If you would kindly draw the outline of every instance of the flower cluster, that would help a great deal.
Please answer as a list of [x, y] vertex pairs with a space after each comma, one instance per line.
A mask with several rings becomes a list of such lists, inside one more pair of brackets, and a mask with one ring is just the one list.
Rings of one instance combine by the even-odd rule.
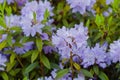
[[110, 57], [113, 63], [120, 62], [120, 40], [116, 41], [115, 41], [111, 44], [110, 45]]
[[70, 6], [72, 9], [72, 11], [73, 13], [78, 12], [81, 14], [83, 14], [87, 11], [85, 10], [89, 10], [90, 11], [96, 1], [97, 0], [67, 0], [68, 4], [70, 4]]
[[82, 57], [83, 62], [81, 63], [85, 68], [95, 64], [98, 64], [100, 67], [105, 68], [107, 65], [107, 59], [108, 61], [107, 57], [109, 57], [107, 55], [105, 46], [101, 46], [98, 44], [96, 44], [95, 47], [91, 48], [89, 48], [89, 47], [85, 49], [83, 54]]
[[75, 28], [68, 29], [64, 27], [61, 29], [57, 30], [57, 33], [52, 36], [52, 42], [58, 50], [60, 55], [61, 55], [62, 58], [69, 58], [71, 53], [74, 54], [79, 54], [79, 49], [80, 49], [85, 46], [87, 45], [87, 41], [88, 37], [87, 32], [88, 34], [87, 27], [86, 29], [83, 25], [83, 23], [82, 23], [78, 25], [75, 25]]
[[[97, 43], [95, 46], [96, 47], [92, 47], [90, 48], [87, 43], [88, 36], [87, 34], [88, 32], [86, 27], [85, 26], [84, 28], [82, 23], [79, 25], [75, 25], [75, 28], [68, 29], [64, 27], [61, 29], [57, 30], [56, 35], [55, 33], [52, 37], [52, 42], [57, 49], [58, 49], [58, 53], [60, 54], [62, 59], [64, 58], [68, 58], [69, 60], [71, 52], [73, 55], [76, 54], [82, 59], [82, 61], [80, 65], [82, 65], [86, 68], [88, 67], [96, 64], [103, 68], [104, 68], [108, 65], [109, 65], [111, 60], [110, 60], [109, 56], [111, 55], [107, 52], [107, 46], [106, 44], [102, 45], [101, 45]], [[74, 61], [78, 61], [78, 58], [74, 58], [73, 57]]]
[[36, 1], [34, 1], [26, 3], [26, 5], [22, 8], [21, 13], [22, 14], [21, 19], [21, 26], [25, 35], [28, 36], [30, 36], [31, 34], [32, 37], [36, 35], [36, 33], [42, 34], [42, 28], [44, 27], [44, 23], [43, 25], [42, 22], [44, 19], [44, 14], [46, 10], [48, 11], [50, 15], [48, 16], [53, 16], [52, 9], [53, 11], [53, 6], [52, 8], [50, 4], [47, 0], [43, 1], [45, 2], [39, 1], [39, 3]]

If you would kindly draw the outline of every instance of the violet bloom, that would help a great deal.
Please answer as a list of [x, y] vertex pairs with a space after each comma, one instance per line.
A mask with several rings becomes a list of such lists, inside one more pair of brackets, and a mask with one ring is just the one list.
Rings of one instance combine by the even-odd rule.
[[[16, 2], [17, 2], [19, 6], [21, 6], [29, 0], [7, 0], [5, 1], [9, 4]], [[4, 3], [5, 0], [0, 0], [0, 3]]]
[[37, 1], [27, 2], [25, 6], [21, 11], [22, 15], [21, 18], [22, 18], [21, 22], [21, 26], [25, 35], [28, 36], [32, 35], [30, 36], [34, 37], [36, 34], [37, 33], [42, 34], [42, 29], [44, 26], [44, 24], [42, 24], [42, 20], [44, 19], [44, 14], [46, 10], [48, 10], [50, 14], [50, 16], [54, 16], [53, 15], [52, 11], [53, 9], [50, 4], [51, 3], [46, 0], [44, 2], [40, 1], [39, 2], [38, 4]]
[[25, 43], [24, 42], [23, 47], [15, 47], [14, 52], [16, 52], [18, 54], [23, 54], [32, 49], [33, 49], [33, 44], [35, 43], [31, 42], [26, 42], [28, 43]]
[[81, 73], [79, 73], [76, 79], [75, 77], [74, 80], [85, 80], [85, 76]]
[[42, 40], [49, 40], [48, 34], [46, 33], [42, 33], [41, 36]]
[[58, 53], [60, 54], [62, 58], [69, 58], [70, 57], [70, 53], [76, 54], [80, 54], [78, 53], [80, 49], [87, 45], [88, 34], [87, 36], [88, 31], [87, 28], [86, 29], [83, 25], [83, 23], [82, 23], [78, 25], [75, 25], [75, 28], [73, 28], [69, 29], [64, 27], [60, 29], [57, 30], [57, 33], [52, 36], [52, 42], [54, 46], [58, 49]]
[[9, 28], [17, 26], [18, 28], [20, 25], [20, 16], [14, 15], [10, 15], [12, 16], [5, 16], [5, 21], [7, 25], [8, 28], [9, 26]]
[[103, 12], [103, 14], [106, 18], [107, 17], [112, 13], [112, 9], [110, 8], [108, 8], [108, 10]]
[[6, 56], [5, 56], [0, 53], [0, 71], [3, 71], [5, 66], [7, 65], [5, 64], [7, 61], [7, 60]]
[[[8, 28], [15, 27], [15, 26], [18, 27], [20, 26], [20, 16], [14, 15], [10, 15], [12, 16], [5, 16], [5, 21], [6, 25]], [[4, 29], [4, 27], [0, 26], [0, 29]]]
[[106, 0], [106, 4], [108, 5], [115, 0]]
[[52, 46], [44, 46], [43, 49], [46, 54], [51, 53], [54, 51], [56, 51], [56, 49]]
[[23, 6], [27, 1], [28, 3], [28, 0], [15, 0], [19, 6]]
[[87, 11], [85, 10], [89, 10], [90, 11], [96, 1], [97, 0], [67, 0], [67, 2], [70, 6], [72, 9], [72, 11], [73, 13], [78, 12], [81, 14], [83, 14]]
[[[5, 1], [9, 4], [14, 3], [14, 0], [7, 0]], [[0, 3], [4, 3], [4, 0], [0, 0]]]
[[2, 34], [0, 39], [0, 43], [6, 39], [7, 38], [7, 34]]
[[120, 40], [116, 40], [118, 41], [114, 41], [114, 42], [110, 44], [110, 56], [113, 63], [120, 62]]
[[83, 59], [82, 65], [86, 68], [95, 64], [98, 64], [100, 67], [105, 68], [107, 65], [107, 61], [106, 60], [107, 56], [106, 49], [104, 46], [100, 46], [99, 44], [96, 44], [95, 47], [91, 48], [88, 47], [88, 49], [87, 47], [82, 56], [82, 61]]

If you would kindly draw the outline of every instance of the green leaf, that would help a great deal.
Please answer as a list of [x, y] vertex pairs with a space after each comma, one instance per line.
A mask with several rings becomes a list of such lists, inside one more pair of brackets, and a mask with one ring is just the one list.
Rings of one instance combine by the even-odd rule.
[[27, 52], [20, 57], [25, 58], [26, 58], [30, 56], [33, 52], [34, 51], [29, 51]]
[[64, 5], [64, 1], [63, 3], [62, 1], [58, 3], [57, 8], [57, 13], [59, 13], [59, 11], [63, 9]]
[[100, 74], [97, 76], [102, 80], [109, 80], [109, 79], [105, 73], [101, 71], [100, 70]]
[[97, 14], [96, 16], [95, 23], [96, 23], [99, 28], [101, 26], [99, 25], [104, 25], [104, 18], [102, 14], [101, 15]]
[[29, 73], [30, 72], [35, 68], [38, 66], [38, 62], [37, 62], [30, 64], [25, 70], [25, 74]]
[[36, 44], [39, 51], [40, 53], [42, 50], [42, 48], [43, 44], [42, 39], [38, 38], [36, 38]]
[[86, 26], [89, 27], [90, 23], [90, 22], [89, 18], [86, 23]]
[[6, 5], [6, 0], [4, 0], [3, 7], [3, 11], [5, 9]]
[[51, 68], [50, 63], [48, 59], [45, 55], [41, 55], [40, 58], [41, 61], [44, 65], [46, 67], [49, 69]]
[[44, 19], [47, 20], [47, 18], [48, 18], [50, 14], [47, 8], [44, 14]]
[[6, 45], [6, 40], [5, 40], [1, 42], [0, 45], [0, 50], [2, 50]]
[[98, 33], [98, 35], [97, 33], [93, 40], [94, 42], [98, 40], [100, 37], [101, 39], [102, 33]]
[[85, 69], [81, 69], [82, 73], [86, 76], [92, 78], [93, 78], [93, 76], [89, 71]]
[[34, 21], [36, 21], [36, 14], [37, 13], [33, 12]]
[[10, 70], [9, 75], [10, 73], [10, 75], [15, 77], [17, 73], [21, 71], [21, 69], [19, 68], [15, 69]]
[[69, 25], [66, 19], [63, 19], [62, 21], [64, 26], [68, 27]]
[[93, 66], [93, 69], [96, 74], [99, 75], [99, 70], [98, 66]]
[[108, 26], [109, 24], [108, 28], [111, 24], [113, 19], [113, 16], [111, 16], [108, 20]]
[[51, 63], [51, 68], [54, 69], [60, 69], [59, 65], [55, 64], [56, 63]]
[[16, 57], [16, 54], [14, 53], [12, 53], [10, 57], [10, 63], [12, 64], [14, 61]]
[[14, 26], [9, 29], [11, 30], [19, 32], [23, 30], [21, 28], [17, 26]]
[[13, 63], [12, 61], [12, 65], [11, 63], [7, 63], [7, 68], [6, 69], [8, 73], [12, 68], [13, 68], [16, 63], [15, 59]]
[[74, 66], [76, 70], [80, 71], [81, 68], [79, 64], [75, 63], [73, 63], [73, 67]]
[[69, 69], [64, 69], [60, 70], [58, 73], [57, 71], [56, 79], [57, 79], [61, 78], [69, 72]]
[[0, 17], [0, 26], [4, 28], [6, 28], [7, 27], [5, 21], [3, 20], [5, 19]]
[[117, 63], [115, 67], [116, 68], [118, 68], [119, 70], [120, 66], [120, 63]]
[[2, 71], [1, 75], [4, 80], [9, 80], [7, 73], [3, 72]]
[[35, 51], [33, 51], [31, 58], [31, 63], [33, 63], [37, 58], [39, 53], [36, 49]]
[[9, 34], [8, 33], [7, 39], [6, 39], [8, 44], [11, 46], [12, 46], [12, 36]]
[[24, 77], [23, 80], [30, 80], [26, 77]]
[[120, 0], [113, 0], [112, 6], [114, 11], [116, 11], [116, 13], [119, 8]]
[[5, 8], [6, 13], [7, 11], [7, 16], [10, 16], [12, 12], [12, 8], [9, 6]]

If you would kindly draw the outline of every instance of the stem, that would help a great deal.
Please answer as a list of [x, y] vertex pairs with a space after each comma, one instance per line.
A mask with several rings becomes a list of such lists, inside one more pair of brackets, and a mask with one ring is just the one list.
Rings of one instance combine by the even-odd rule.
[[[42, 61], [41, 63], [41, 59], [40, 60], [40, 68], [41, 74], [44, 78], [44, 67]], [[40, 52], [40, 58], [41, 58], [41, 54], [42, 55]]]
[[70, 54], [70, 64], [72, 72], [72, 80], [73, 80], [74, 76], [74, 72], [73, 65], [72, 55], [72, 51]]
[[22, 68], [24, 67], [21, 61], [17, 55], [16, 56], [16, 57]]
[[44, 69], [43, 64], [40, 60], [40, 69], [42, 77], [44, 77]]

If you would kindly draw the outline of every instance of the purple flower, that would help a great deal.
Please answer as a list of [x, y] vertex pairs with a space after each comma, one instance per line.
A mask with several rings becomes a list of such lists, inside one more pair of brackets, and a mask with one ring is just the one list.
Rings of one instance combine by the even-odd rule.
[[35, 43], [31, 42], [26, 42], [28, 43], [25, 43], [24, 42], [23, 47], [15, 47], [14, 52], [16, 52], [18, 54], [23, 54], [32, 49], [33, 49], [33, 44]]
[[85, 76], [81, 73], [79, 73], [77, 78], [73, 79], [76, 80], [85, 80]]
[[106, 4], [108, 5], [115, 0], [106, 0]]
[[41, 36], [42, 40], [48, 40], [49, 38], [47, 33], [42, 33]]
[[21, 26], [25, 35], [28, 36], [32, 35], [30, 36], [34, 37], [36, 34], [37, 33], [42, 34], [42, 29], [44, 26], [44, 24], [42, 24], [42, 20], [44, 19], [44, 14], [46, 10], [48, 10], [50, 14], [50, 16], [54, 16], [53, 15], [52, 11], [53, 9], [50, 4], [50, 2], [49, 2], [46, 0], [44, 2], [40, 1], [38, 4], [37, 1], [27, 2], [25, 6], [25, 7], [22, 8], [21, 13], [22, 14], [21, 19], [22, 17], [21, 22]]
[[114, 41], [114, 42], [110, 44], [110, 56], [113, 63], [120, 62], [120, 40], [116, 40], [118, 41]]
[[110, 8], [108, 8], [108, 10], [103, 12], [103, 14], [106, 18], [107, 17], [112, 13], [112, 9]]
[[89, 10], [90, 11], [93, 6], [93, 4], [97, 1], [95, 0], [67, 0], [68, 4], [70, 4], [70, 6], [72, 9], [72, 11], [73, 13], [78, 12], [81, 14], [83, 14], [87, 11], [85, 10]]
[[87, 32], [88, 34], [87, 28], [84, 27], [82, 23], [78, 25], [75, 25], [75, 28], [73, 28], [69, 29], [64, 27], [56, 31], [58, 32], [52, 36], [52, 42], [54, 46], [58, 49], [58, 51], [62, 58], [69, 58], [70, 56], [71, 51], [73, 54], [78, 54], [79, 50], [80, 49], [85, 46], [87, 45], [87, 41], [88, 37]]
[[[30, 34], [33, 38], [36, 34], [37, 33], [42, 34], [42, 30], [40, 30], [44, 27], [43, 26], [42, 24], [37, 24], [33, 26], [29, 24], [26, 23], [28, 23], [29, 22], [25, 23], [22, 27], [23, 31], [26, 36], [30, 36]], [[27, 25], [25, 27], [25, 24], [27, 24]], [[28, 25], [30, 25], [28, 26], [27, 26]]]
[[101, 67], [104, 68], [108, 65], [107, 64], [106, 57], [107, 59], [106, 47], [102, 46], [101, 46], [98, 44], [96, 44], [95, 47], [91, 48], [88, 47], [88, 49], [87, 47], [82, 56], [82, 61], [83, 59], [82, 65], [86, 68], [92, 65], [97, 64]]
[[[5, 1], [9, 4], [14, 3], [14, 0], [7, 0]], [[0, 0], [0, 3], [4, 3], [4, 0]]]
[[27, 1], [28, 3], [28, 0], [15, 0], [19, 6], [23, 6]]
[[7, 34], [2, 34], [0, 40], [0, 42], [4, 41], [7, 37]]
[[43, 49], [46, 54], [51, 53], [54, 51], [56, 51], [56, 49], [52, 46], [44, 46]]
[[14, 26], [15, 27], [16, 26], [20, 26], [20, 16], [14, 15], [10, 15], [12, 16], [5, 16], [5, 20], [8, 28], [9, 26], [10, 28]]
[[0, 52], [0, 71], [3, 71], [5, 66], [7, 65], [5, 64], [7, 61], [7, 59], [5, 55], [2, 55]]

